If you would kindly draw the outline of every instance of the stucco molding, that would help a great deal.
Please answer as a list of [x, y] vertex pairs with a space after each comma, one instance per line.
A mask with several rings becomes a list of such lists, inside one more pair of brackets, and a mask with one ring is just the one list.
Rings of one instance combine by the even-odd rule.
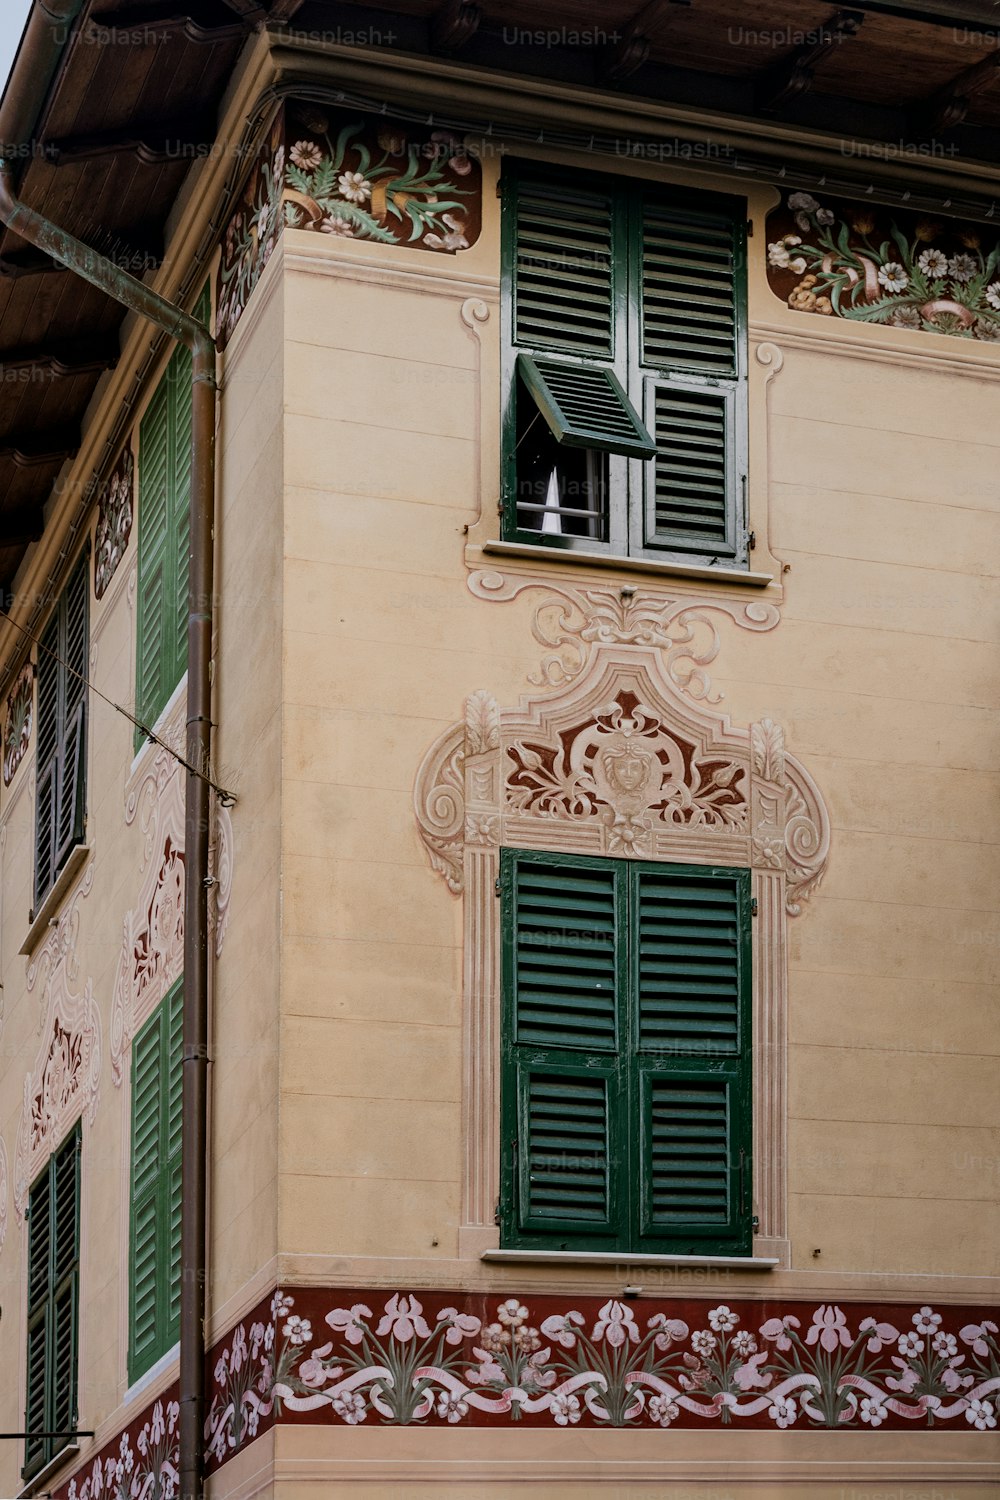
[[[463, 1108], [463, 1233], [492, 1228], [498, 1192], [500, 949], [495, 887], [501, 846], [605, 856], [750, 867], [758, 914], [754, 924], [754, 1014], [755, 1204], [761, 1238], [781, 1244], [787, 1238], [786, 1065], [786, 920], [798, 914], [823, 877], [829, 855], [829, 818], [820, 792], [806, 769], [786, 749], [782, 727], [767, 718], [743, 728], [705, 702], [709, 683], [696, 679], [702, 699], [693, 699], [679, 687], [676, 643], [659, 616], [631, 612], [631, 602], [598, 619], [583, 667], [550, 669], [545, 689], [504, 710], [485, 688], [467, 697], [463, 719], [440, 734], [419, 767], [414, 796], [417, 825], [431, 863], [454, 895], [464, 895]], [[556, 625], [546, 638], [554, 644], [566, 628], [568, 601], [557, 602]], [[679, 674], [687, 686], [700, 667], [689, 658]], [[692, 641], [682, 627], [680, 645], [690, 654]]]
[[[111, 1036], [112, 1080], [120, 1088], [132, 1039], [183, 971], [183, 933], [185, 873], [185, 772], [169, 748], [159, 747], [127, 794], [124, 820], [131, 828], [137, 821], [143, 841], [139, 873], [141, 880], [135, 904], [123, 916], [122, 941], [111, 1008]], [[210, 853], [211, 898], [209, 905], [209, 925], [217, 957], [221, 953], [227, 926], [232, 887], [234, 842], [229, 810], [216, 805]], [[167, 746], [177, 737], [178, 724], [174, 722], [160, 734]]]
[[13, 1196], [16, 1213], [23, 1221], [31, 1182], [52, 1149], [80, 1115], [85, 1114], [92, 1125], [98, 1108], [102, 1066], [101, 1022], [92, 979], [88, 977], [81, 991], [75, 989], [80, 970], [77, 954], [80, 925], [79, 906], [93, 888], [95, 863], [92, 858], [72, 897], [66, 903], [56, 925], [25, 974], [28, 993], [39, 990], [42, 1043], [33, 1070], [26, 1075], [16, 1147]]

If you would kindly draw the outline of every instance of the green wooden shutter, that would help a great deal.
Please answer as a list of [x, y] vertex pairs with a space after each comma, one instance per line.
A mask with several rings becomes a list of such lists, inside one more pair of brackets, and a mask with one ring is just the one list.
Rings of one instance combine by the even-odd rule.
[[667, 196], [642, 193], [638, 239], [639, 361], [645, 386], [644, 413], [657, 441], [657, 460], [645, 470], [642, 543], [647, 549], [685, 552], [742, 563], [746, 557], [744, 490], [746, 472], [745, 209], [740, 203], [708, 196]]
[[504, 1227], [505, 1243], [551, 1245], [554, 1237], [569, 1237], [576, 1243], [608, 1248], [617, 1236], [622, 1208], [616, 1170], [621, 1152], [624, 1096], [618, 1055], [621, 889], [613, 868], [592, 868], [557, 857], [504, 853], [502, 869], [504, 917], [505, 1016], [503, 1049]]
[[72, 848], [84, 838], [86, 767], [86, 725], [88, 653], [88, 565], [85, 553], [78, 561], [56, 605], [53, 615], [42, 637], [38, 665], [39, 726], [36, 783], [36, 846], [34, 900], [37, 907], [54, 883]]
[[[186, 346], [178, 344], [140, 424], [138, 479], [139, 532], [136, 717], [149, 726], [158, 718], [187, 669], [187, 653], [191, 483], [192, 477], [192, 356]], [[194, 317], [207, 324], [210, 312], [210, 297], [207, 285], [194, 310]], [[136, 748], [143, 742], [143, 732], [136, 730]]]
[[132, 1118], [130, 1224], [130, 1309], [129, 1378], [134, 1381], [176, 1342], [179, 1321], [180, 1260], [181, 1064], [182, 985], [177, 983], [136, 1036], [132, 1052]]
[[749, 872], [644, 866], [631, 869], [636, 1056], [635, 1100], [641, 1144], [639, 1223], [640, 1242], [669, 1240], [676, 1250], [738, 1254], [749, 1252], [750, 1130], [750, 981]]
[[30, 1434], [25, 1443], [24, 1478], [38, 1472], [70, 1439], [66, 1437], [43, 1437], [44, 1433], [72, 1433], [77, 1425], [77, 1363], [80, 1214], [80, 1130], [79, 1125], [50, 1160], [29, 1194], [28, 1321], [25, 1431]]

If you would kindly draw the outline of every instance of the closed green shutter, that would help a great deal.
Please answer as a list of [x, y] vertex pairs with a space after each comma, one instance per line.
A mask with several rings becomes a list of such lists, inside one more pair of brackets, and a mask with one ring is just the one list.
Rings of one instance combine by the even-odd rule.
[[50, 1160], [29, 1194], [28, 1321], [25, 1430], [32, 1435], [26, 1439], [23, 1477], [31, 1478], [71, 1440], [68, 1436], [42, 1436], [56, 1433], [71, 1434], [77, 1425], [77, 1364], [80, 1214], [80, 1130], [79, 1125]]
[[502, 1242], [524, 1246], [742, 1254], [749, 1250], [750, 1131], [749, 938], [749, 872], [681, 867], [504, 851], [500, 868], [503, 905], [502, 1142]]
[[[192, 444], [192, 355], [185, 345], [178, 345], [140, 423], [138, 477], [139, 538], [136, 697], [136, 718], [150, 727], [156, 721], [187, 669], [187, 652]], [[194, 316], [207, 324], [210, 302], [207, 286], [194, 311]], [[136, 730], [137, 750], [145, 736]]]
[[642, 866], [632, 869], [633, 964], [638, 1063], [638, 1106], [642, 1140], [640, 1236], [668, 1236], [681, 1248], [736, 1254], [750, 1251], [747, 1194], [750, 1188], [749, 872], [698, 871]]
[[746, 473], [745, 214], [739, 204], [706, 196], [670, 199], [645, 193], [641, 205], [639, 286], [640, 362], [645, 388], [644, 412], [658, 446], [655, 464], [646, 469], [643, 544], [647, 549], [688, 552], [735, 561], [746, 560], [743, 494]]
[[78, 561], [58, 601], [41, 641], [38, 657], [38, 711], [39, 723], [36, 782], [36, 846], [34, 900], [36, 907], [50, 890], [73, 847], [82, 840], [84, 832], [86, 771], [86, 728], [88, 652], [88, 565], [85, 553]]
[[505, 968], [508, 978], [504, 1034], [505, 1117], [503, 1124], [507, 1178], [507, 1237], [565, 1234], [599, 1245], [615, 1238], [620, 1207], [613, 1166], [619, 1151], [623, 1092], [618, 1060], [618, 956], [621, 917], [619, 892], [612, 869], [580, 870], [551, 856], [511, 855], [504, 868]]
[[179, 1325], [180, 1251], [181, 1091], [181, 1063], [182, 985], [178, 982], [134, 1039], [132, 1057], [132, 1133], [131, 1152], [129, 1380], [135, 1380], [175, 1343]]

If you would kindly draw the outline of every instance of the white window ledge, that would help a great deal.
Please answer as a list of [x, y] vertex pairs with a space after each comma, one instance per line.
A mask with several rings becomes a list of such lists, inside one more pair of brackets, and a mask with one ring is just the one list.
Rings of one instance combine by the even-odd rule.
[[86, 843], [79, 843], [72, 848], [56, 880], [37, 911], [30, 911], [28, 933], [18, 952], [24, 956], [30, 956], [48, 927], [62, 899], [91, 854], [93, 845]]
[[483, 553], [527, 560], [544, 560], [551, 563], [597, 567], [761, 588], [774, 583], [775, 575], [770, 572], [758, 572], [731, 567], [688, 563], [680, 561], [616, 555], [494, 539], [482, 541], [481, 548]]
[[777, 1256], [646, 1256], [628, 1251], [584, 1250], [485, 1250], [480, 1252], [480, 1260], [506, 1260], [525, 1266], [717, 1266], [728, 1271], [772, 1271], [781, 1264]]
[[712, 1267], [753, 1271], [769, 1271], [781, 1264], [777, 1257], [746, 1256], [651, 1254], [620, 1252], [556, 1251], [521, 1249], [491, 1249], [481, 1252], [480, 1259], [485, 1262], [502, 1262], [543, 1265], [626, 1266], [691, 1267]]

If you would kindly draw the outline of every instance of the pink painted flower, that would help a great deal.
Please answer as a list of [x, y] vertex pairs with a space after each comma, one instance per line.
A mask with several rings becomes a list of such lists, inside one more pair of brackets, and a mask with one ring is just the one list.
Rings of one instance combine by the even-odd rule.
[[850, 1347], [852, 1341], [845, 1317], [840, 1308], [836, 1306], [821, 1305], [814, 1314], [813, 1322], [806, 1334], [806, 1344], [812, 1345], [819, 1341], [823, 1349], [833, 1353], [839, 1346]]
[[957, 1354], [957, 1342], [954, 1335], [939, 1331], [934, 1334], [932, 1341], [932, 1346], [936, 1354], [940, 1357], [950, 1359]]
[[294, 1346], [301, 1346], [308, 1342], [312, 1336], [311, 1321], [296, 1315], [290, 1315], [284, 1324], [282, 1331], [287, 1340]]
[[573, 1325], [582, 1326], [585, 1322], [584, 1316], [577, 1311], [572, 1310], [563, 1315], [552, 1315], [542, 1322], [541, 1331], [544, 1336], [556, 1342], [565, 1348], [573, 1348], [577, 1341], [577, 1332]]
[[401, 1342], [407, 1342], [415, 1337], [426, 1338], [430, 1336], [430, 1329], [422, 1314], [422, 1305], [415, 1297], [402, 1297], [396, 1294], [385, 1305], [385, 1314], [381, 1319], [377, 1327], [377, 1334], [381, 1337], [387, 1334]]
[[628, 1340], [638, 1343], [639, 1333], [631, 1309], [618, 1301], [610, 1301], [601, 1306], [592, 1336], [595, 1340], [606, 1338], [608, 1344], [614, 1348], [620, 1347]]
[[919, 1381], [919, 1373], [915, 1368], [897, 1355], [893, 1355], [891, 1361], [901, 1372], [899, 1378], [888, 1376], [885, 1382], [888, 1388], [904, 1394], [912, 1394]]
[[670, 1425], [680, 1414], [680, 1408], [677, 1403], [666, 1396], [655, 1395], [650, 1399], [649, 1410], [652, 1420], [664, 1428]]
[[342, 1373], [342, 1368], [328, 1368], [324, 1362], [332, 1350], [332, 1343], [328, 1343], [314, 1350], [312, 1356], [302, 1361], [296, 1372], [304, 1384], [313, 1389], [319, 1388], [332, 1379], [339, 1379]]
[[325, 1320], [334, 1331], [343, 1335], [349, 1344], [358, 1345], [367, 1332], [360, 1319], [373, 1317], [371, 1310], [363, 1304], [355, 1304], [349, 1309], [335, 1309], [326, 1315]]
[[879, 1322], [871, 1316], [860, 1322], [860, 1333], [869, 1332], [870, 1336], [866, 1345], [869, 1352], [878, 1354], [886, 1344], [895, 1343], [899, 1336], [899, 1330], [887, 1322]]
[[556, 1425], [564, 1426], [578, 1423], [581, 1415], [580, 1401], [577, 1396], [571, 1394], [565, 1395], [555, 1394], [551, 1397], [550, 1408]]
[[885, 1420], [887, 1413], [880, 1398], [865, 1398], [861, 1399], [860, 1414], [862, 1422], [870, 1425], [873, 1429], [878, 1427]]
[[964, 1356], [960, 1356], [956, 1359], [951, 1361], [950, 1366], [941, 1374], [941, 1380], [946, 1390], [953, 1394], [973, 1384], [975, 1379], [971, 1373], [965, 1374], [960, 1373], [956, 1367], [963, 1362]]
[[733, 1352], [741, 1358], [746, 1358], [757, 1352], [757, 1340], [751, 1332], [744, 1330], [735, 1334], [732, 1343]]
[[974, 1353], [981, 1356], [986, 1356], [989, 1352], [989, 1345], [986, 1338], [989, 1333], [996, 1334], [998, 1330], [997, 1325], [985, 1320], [982, 1324], [972, 1324], [964, 1326], [960, 1331], [960, 1336], [964, 1342], [972, 1346]]
[[982, 1431], [997, 1427], [997, 1415], [991, 1403], [980, 1399], [972, 1398], [969, 1402], [965, 1414], [967, 1421], [977, 1429]]
[[290, 152], [291, 162], [302, 170], [310, 172], [320, 165], [322, 158], [322, 153], [317, 145], [311, 141], [301, 140], [293, 145]]
[[784, 1429], [794, 1424], [797, 1416], [797, 1408], [795, 1400], [789, 1397], [777, 1397], [772, 1399], [768, 1412], [769, 1417], [774, 1420], [779, 1428]]
[[766, 1362], [768, 1355], [767, 1351], [761, 1351], [752, 1355], [747, 1361], [736, 1369], [733, 1374], [733, 1379], [738, 1388], [743, 1391], [754, 1389], [766, 1389], [771, 1383], [774, 1376], [770, 1373], [763, 1375], [759, 1367], [762, 1363]]
[[728, 1306], [721, 1305], [709, 1311], [708, 1320], [710, 1327], [717, 1332], [727, 1332], [732, 1330], [739, 1321], [738, 1315], [732, 1313]]
[[453, 1424], [459, 1422], [468, 1412], [468, 1402], [459, 1395], [442, 1391], [438, 1398], [436, 1409], [439, 1418]]
[[718, 1342], [715, 1334], [707, 1330], [699, 1330], [693, 1334], [691, 1340], [692, 1348], [697, 1355], [703, 1358], [709, 1357], [714, 1351]]
[[655, 1347], [661, 1351], [665, 1351], [671, 1347], [672, 1343], [679, 1341], [687, 1337], [689, 1330], [687, 1323], [677, 1319], [668, 1319], [664, 1313], [654, 1314], [648, 1321], [647, 1328], [651, 1330], [660, 1329], [654, 1340]]
[[914, 1315], [912, 1320], [917, 1332], [921, 1334], [934, 1334], [942, 1321], [941, 1315], [936, 1313], [928, 1306], [924, 1306]]
[[524, 1305], [520, 1304], [517, 1298], [509, 1298], [498, 1306], [498, 1318], [501, 1323], [509, 1327], [517, 1327], [527, 1321], [528, 1311]]
[[153, 1408], [151, 1416], [151, 1438], [154, 1443], [159, 1442], [165, 1434], [166, 1430], [164, 1409], [161, 1401], [157, 1401]]
[[335, 1412], [349, 1425], [356, 1425], [366, 1420], [366, 1403], [364, 1397], [357, 1392], [340, 1393], [331, 1403]]
[[453, 1345], [461, 1343], [463, 1338], [473, 1336], [479, 1333], [481, 1326], [481, 1320], [475, 1316], [458, 1312], [456, 1308], [450, 1307], [441, 1310], [437, 1315], [437, 1320], [439, 1324], [447, 1322], [448, 1326], [445, 1335], [446, 1343]]
[[427, 233], [424, 238], [424, 243], [427, 247], [449, 251], [459, 250], [469, 248], [468, 242], [465, 232], [465, 222], [463, 217], [447, 212], [441, 216], [448, 231], [443, 236], [433, 232]]
[[789, 1351], [792, 1347], [792, 1342], [787, 1333], [788, 1328], [798, 1328], [800, 1324], [799, 1320], [790, 1314], [782, 1319], [773, 1318], [766, 1321], [760, 1328], [761, 1335], [766, 1339], [774, 1342], [777, 1349], [781, 1351]]
[[923, 1352], [925, 1345], [925, 1341], [917, 1336], [916, 1332], [907, 1332], [900, 1337], [898, 1344], [899, 1353], [905, 1357], [914, 1358]]

